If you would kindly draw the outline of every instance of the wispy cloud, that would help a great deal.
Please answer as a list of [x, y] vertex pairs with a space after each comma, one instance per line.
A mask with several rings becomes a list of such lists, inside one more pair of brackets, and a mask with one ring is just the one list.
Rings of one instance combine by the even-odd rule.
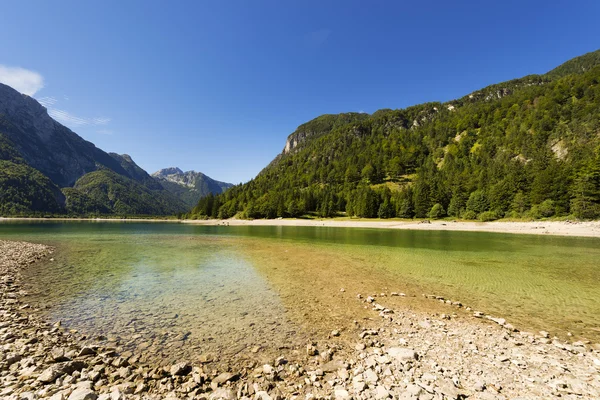
[[44, 97], [37, 99], [37, 101], [45, 107], [48, 108], [55, 104], [58, 100], [55, 97], [48, 96]]
[[[87, 118], [74, 115], [65, 110], [54, 107], [54, 105], [60, 101], [56, 97], [48, 96], [37, 99], [39, 103], [46, 107], [50, 116], [56, 120], [66, 125], [75, 127], [86, 126], [104, 126], [110, 123], [111, 119], [106, 117], [101, 117]], [[112, 134], [112, 132], [108, 133], [103, 131], [102, 134]]]
[[96, 131], [96, 133], [103, 135], [112, 135], [113, 133], [113, 131], [112, 130], [104, 129], [101, 129]]
[[24, 94], [31, 96], [44, 87], [44, 79], [39, 73], [19, 67], [11, 67], [0, 64], [0, 82], [5, 84]]
[[[10, 86], [22, 93], [32, 96], [37, 92], [44, 87], [44, 78], [37, 72], [18, 67], [10, 67], [0, 64], [0, 82]], [[111, 122], [111, 118], [102, 116], [89, 118], [85, 117], [77, 116], [63, 109], [54, 106], [60, 101], [57, 97], [49, 96], [45, 96], [36, 100], [46, 108], [50, 116], [56, 120], [68, 126], [74, 127], [89, 126], [105, 126]], [[112, 131], [105, 130], [101, 130], [97, 133], [106, 134], [112, 134]], [[62, 98], [65, 102], [69, 100], [69, 96], [63, 95]]]
[[107, 125], [112, 119], [104, 117], [88, 118], [76, 116], [72, 114], [67, 111], [60, 109], [46, 106], [49, 115], [56, 120], [69, 126], [73, 126], [77, 127], [84, 126], [100, 126]]

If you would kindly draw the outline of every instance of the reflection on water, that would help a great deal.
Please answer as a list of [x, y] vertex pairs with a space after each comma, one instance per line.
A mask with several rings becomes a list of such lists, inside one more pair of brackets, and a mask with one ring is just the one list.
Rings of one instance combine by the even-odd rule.
[[105, 336], [126, 346], [165, 359], [209, 353], [229, 355], [247, 353], [256, 345], [275, 351], [281, 347], [297, 347], [317, 331], [328, 331], [365, 316], [363, 307], [355, 299], [356, 293], [378, 293], [382, 291], [406, 291], [420, 297], [402, 300], [410, 307], [418, 307], [421, 293], [433, 293], [461, 301], [483, 311], [506, 318], [513, 324], [529, 329], [544, 329], [565, 335], [567, 331], [596, 341], [600, 336], [600, 239], [574, 238], [463, 232], [447, 232], [305, 227], [217, 227], [153, 223], [30, 223], [23, 223], [0, 223], [0, 238], [25, 240], [54, 244], [59, 248], [54, 262], [35, 266], [27, 271], [34, 303], [49, 305], [48, 317], [83, 331]]
[[94, 238], [57, 242], [59, 248], [54, 261], [32, 267], [26, 272], [34, 301], [51, 305], [48, 316], [53, 320], [59, 320], [66, 326], [107, 338], [152, 357], [159, 357], [167, 363], [180, 358], [207, 354], [232, 356], [241, 352], [248, 352], [253, 346], [272, 347], [274, 342], [279, 346], [298, 334], [297, 329], [285, 317], [285, 311], [277, 295], [233, 246], [208, 238], [201, 238], [148, 235], [141, 237], [115, 234], [109, 238]]

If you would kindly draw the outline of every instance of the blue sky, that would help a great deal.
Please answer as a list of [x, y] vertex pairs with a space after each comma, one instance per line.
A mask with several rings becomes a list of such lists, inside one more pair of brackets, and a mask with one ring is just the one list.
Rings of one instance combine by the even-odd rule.
[[321, 114], [354, 111], [373, 112], [381, 108], [402, 108], [427, 101], [447, 101], [493, 83], [533, 73], [543, 73], [570, 58], [600, 48], [600, 1], [435, 1], [423, 2], [381, 1], [64, 1], [16, 1], [3, 3], [0, 30], [0, 79], [11, 83], [45, 103], [54, 117], [103, 150], [130, 154], [139, 165], [150, 172], [170, 166], [201, 171], [216, 179], [237, 183], [253, 178], [284, 146], [285, 138], [300, 124]]

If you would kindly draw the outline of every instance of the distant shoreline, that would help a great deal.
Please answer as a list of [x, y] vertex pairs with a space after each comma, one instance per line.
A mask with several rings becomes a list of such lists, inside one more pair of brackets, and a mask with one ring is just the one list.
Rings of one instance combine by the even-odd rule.
[[486, 222], [464, 221], [450, 221], [438, 220], [426, 222], [419, 220], [371, 220], [352, 220], [318, 219], [313, 220], [301, 219], [290, 219], [246, 220], [230, 219], [228, 220], [183, 220], [182, 223], [212, 226], [222, 225], [239, 226], [306, 226], [339, 227], [391, 229], [418, 230], [453, 231], [491, 232], [502, 233], [547, 235], [581, 237], [600, 237], [600, 221], [571, 222], [563, 221], [502, 221]]
[[174, 218], [170, 219], [164, 218], [81, 218], [75, 217], [71, 218], [65, 217], [52, 217], [48, 218], [38, 217], [0, 217], [0, 222], [3, 221], [83, 221], [116, 222], [170, 222], [174, 223], [181, 222], [181, 220]]
[[339, 219], [265, 219], [249, 220], [233, 219], [187, 220], [152, 218], [38, 218], [13, 217], [0, 217], [0, 221], [58, 221], [137, 222], [168, 223], [180, 223], [209, 226], [287, 226], [328, 227], [393, 229], [447, 231], [484, 232], [545, 235], [579, 237], [595, 237], [600, 238], [600, 221], [496, 221], [490, 222], [433, 220], [428, 222], [421, 220], [361, 220]]

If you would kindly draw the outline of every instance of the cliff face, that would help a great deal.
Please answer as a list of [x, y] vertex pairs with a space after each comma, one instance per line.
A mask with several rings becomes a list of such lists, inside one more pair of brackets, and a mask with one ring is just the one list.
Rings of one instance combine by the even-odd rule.
[[369, 115], [365, 113], [361, 113], [349, 112], [351, 113], [333, 114], [328, 114], [322, 115], [308, 122], [301, 125], [291, 134], [287, 138], [282, 154], [287, 155], [300, 147], [309, 140], [319, 137], [330, 132], [335, 129], [348, 123], [361, 121], [369, 117]]
[[16, 149], [27, 163], [47, 176], [60, 187], [72, 186], [78, 178], [89, 172], [94, 171], [101, 167], [105, 167], [121, 174], [128, 175], [118, 162], [106, 153], [51, 118], [44, 107], [34, 99], [20, 93], [6, 85], [0, 84], [0, 132], [10, 139]]

